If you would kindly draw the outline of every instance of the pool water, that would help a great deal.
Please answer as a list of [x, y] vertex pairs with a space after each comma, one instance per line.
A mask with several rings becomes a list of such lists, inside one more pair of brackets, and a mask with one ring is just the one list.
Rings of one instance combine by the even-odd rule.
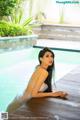
[[[31, 75], [35, 68], [35, 67], [38, 63], [38, 59], [37, 57], [40, 50], [40, 48], [31, 48], [33, 47], [21, 50], [9, 52], [5, 52], [0, 54], [0, 111], [5, 111], [8, 105], [15, 97], [16, 96], [21, 95], [26, 87]], [[74, 68], [80, 64], [80, 53], [76, 52], [63, 51], [53, 50], [55, 54], [55, 78], [56, 82], [58, 80], [73, 69]]]

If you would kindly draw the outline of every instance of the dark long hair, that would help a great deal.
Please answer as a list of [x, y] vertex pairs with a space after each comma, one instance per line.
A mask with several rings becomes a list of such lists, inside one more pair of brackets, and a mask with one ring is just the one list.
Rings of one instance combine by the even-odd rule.
[[[53, 64], [47, 68], [48, 74], [48, 76], [44, 82], [48, 85], [48, 88], [43, 92], [52, 92], [52, 83], [51, 85], [52, 81], [52, 74], [54, 67], [54, 62], [53, 60]], [[40, 58], [43, 57], [46, 52], [50, 52], [52, 55], [54, 60], [54, 53], [47, 47], [43, 48], [39, 53], [38, 58], [41, 65], [41, 63]]]

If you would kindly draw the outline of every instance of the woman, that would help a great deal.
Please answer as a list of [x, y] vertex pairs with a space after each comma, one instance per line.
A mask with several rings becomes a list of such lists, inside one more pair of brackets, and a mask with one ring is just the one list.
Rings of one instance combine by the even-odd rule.
[[[54, 69], [54, 54], [49, 48], [45, 47], [44, 49], [39, 52], [39, 57], [38, 55], [39, 63], [40, 63], [36, 68], [36, 69], [32, 75], [27, 87], [25, 91], [24, 92], [22, 97], [20, 97], [20, 99], [14, 101], [9, 107], [13, 108], [11, 106], [11, 105], [15, 106], [16, 104], [17, 108], [20, 104], [18, 103], [22, 103], [21, 104], [27, 101], [32, 98], [48, 97], [59, 97], [63, 98], [66, 97], [67, 93], [60, 91], [55, 91], [57, 92], [52, 91], [51, 78], [52, 80], [52, 73]], [[8, 109], [9, 112], [11, 109]]]
[[38, 56], [40, 64], [38, 65], [36, 69], [32, 75], [32, 76], [29, 82], [28, 86], [25, 91], [22, 97], [22, 101], [25, 101], [29, 98], [33, 98], [44, 97], [66, 97], [67, 93], [61, 91], [57, 91], [57, 92], [52, 91], [51, 81], [52, 77], [52, 73], [54, 68], [54, 54], [49, 48], [45, 48], [39, 52], [39, 56]]

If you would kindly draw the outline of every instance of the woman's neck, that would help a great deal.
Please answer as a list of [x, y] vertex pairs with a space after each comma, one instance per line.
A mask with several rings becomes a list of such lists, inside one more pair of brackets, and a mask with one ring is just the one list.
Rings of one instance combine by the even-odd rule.
[[47, 70], [48, 66], [49, 65], [43, 64], [39, 65], [43, 68]]

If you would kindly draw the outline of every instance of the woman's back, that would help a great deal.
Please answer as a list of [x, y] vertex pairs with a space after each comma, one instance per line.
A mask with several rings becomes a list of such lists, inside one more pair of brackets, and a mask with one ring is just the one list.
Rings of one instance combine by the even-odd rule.
[[[38, 66], [32, 75], [29, 82], [27, 87], [25, 91], [24, 92], [23, 97], [23, 101], [27, 100], [27, 99], [32, 97], [32, 91], [35, 89], [36, 85], [39, 81], [37, 80], [42, 79], [40, 80], [44, 79], [45, 81], [46, 77], [47, 75], [48, 77], [48, 72], [40, 66]], [[42, 85], [41, 84], [41, 86], [42, 86]], [[41, 88], [41, 87], [40, 86], [40, 88]]]

